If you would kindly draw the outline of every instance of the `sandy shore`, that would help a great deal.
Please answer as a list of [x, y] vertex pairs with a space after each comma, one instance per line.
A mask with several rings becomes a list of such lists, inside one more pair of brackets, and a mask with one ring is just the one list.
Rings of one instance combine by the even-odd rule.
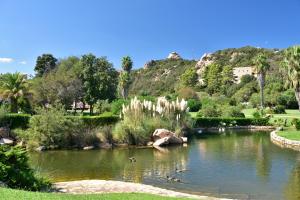
[[160, 188], [148, 185], [136, 183], [117, 181], [95, 180], [84, 180], [80, 181], [60, 182], [54, 184], [54, 186], [58, 192], [76, 194], [82, 194], [117, 193], [145, 193], [164, 196], [174, 197], [189, 198], [193, 199], [214, 200], [221, 200], [221, 198], [210, 197], [206, 196], [202, 196], [184, 193], [174, 191]]

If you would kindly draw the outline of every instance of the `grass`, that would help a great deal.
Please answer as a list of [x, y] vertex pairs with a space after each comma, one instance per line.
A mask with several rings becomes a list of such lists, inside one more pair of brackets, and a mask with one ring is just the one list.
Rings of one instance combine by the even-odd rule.
[[[287, 109], [286, 112], [286, 114], [272, 114], [272, 118], [270, 119], [270, 123], [274, 122], [276, 119], [280, 119], [280, 118], [284, 120], [287, 119], [287, 125], [289, 126], [291, 125], [291, 121], [293, 118], [297, 118], [300, 119], [300, 114], [299, 110], [295, 110]], [[243, 112], [245, 115], [245, 117], [249, 118], [253, 118], [253, 111], [254, 113], [256, 109], [252, 108], [250, 109], [244, 109]]]
[[182, 199], [183, 200], [183, 198], [177, 198], [165, 197], [154, 195], [138, 193], [124, 193], [102, 194], [86, 194], [78, 195], [55, 193], [50, 193], [32, 192], [17, 190], [12, 189], [0, 188], [0, 199], [11, 200], [42, 200], [40, 199], [47, 200], [122, 200], [141, 200], [139, 199], [148, 200], [178, 200]]
[[280, 131], [277, 133], [278, 135], [287, 139], [300, 141], [300, 131], [298, 131], [292, 128], [286, 128], [282, 131]]

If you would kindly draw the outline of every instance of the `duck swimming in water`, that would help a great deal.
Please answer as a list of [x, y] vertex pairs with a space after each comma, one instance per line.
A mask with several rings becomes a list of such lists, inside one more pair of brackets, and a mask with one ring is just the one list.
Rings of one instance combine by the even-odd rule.
[[136, 159], [134, 157], [130, 157], [129, 160], [132, 162], [136, 162]]

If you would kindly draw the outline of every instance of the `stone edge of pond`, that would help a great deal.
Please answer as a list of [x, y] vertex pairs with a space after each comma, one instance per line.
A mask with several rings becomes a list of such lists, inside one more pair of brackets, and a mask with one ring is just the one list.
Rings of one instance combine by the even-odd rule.
[[92, 194], [115, 193], [144, 193], [162, 196], [181, 198], [199, 199], [208, 200], [229, 200], [229, 199], [204, 196], [197, 195], [179, 192], [174, 191], [161, 188], [149, 185], [137, 183], [119, 181], [103, 180], [81, 180], [79, 181], [58, 182], [53, 184], [54, 188], [54, 192], [62, 193], [77, 194]]
[[264, 130], [268, 131], [266, 130], [273, 130], [276, 128], [273, 126], [255, 126], [252, 125], [248, 126], [240, 126], [224, 127], [204, 127], [194, 128], [197, 130], [206, 130], [204, 131], [218, 130], [222, 129], [229, 130], [248, 130], [253, 131], [260, 130], [264, 131]]
[[298, 151], [300, 151], [300, 141], [292, 140], [285, 138], [281, 136], [277, 135], [278, 130], [275, 130], [270, 133], [270, 135], [271, 141], [275, 144], [283, 148], [287, 148], [292, 149]]

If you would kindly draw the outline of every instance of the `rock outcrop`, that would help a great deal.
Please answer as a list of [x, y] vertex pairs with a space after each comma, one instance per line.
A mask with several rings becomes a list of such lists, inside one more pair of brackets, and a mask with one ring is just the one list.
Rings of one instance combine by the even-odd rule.
[[143, 68], [146, 69], [147, 69], [155, 65], [156, 63], [156, 61], [155, 60], [151, 60], [146, 63], [145, 64]]
[[182, 59], [180, 55], [179, 54], [175, 52], [171, 52], [168, 56], [167, 58], [169, 59], [176, 60]]
[[0, 141], [0, 145], [13, 145], [14, 141], [10, 139], [6, 138], [1, 138]]
[[205, 53], [196, 64], [195, 66], [197, 73], [198, 74], [200, 78], [199, 79], [200, 83], [204, 82], [203, 81], [201, 77], [202, 74], [208, 65], [212, 64], [214, 62], [213, 57], [211, 53]]

